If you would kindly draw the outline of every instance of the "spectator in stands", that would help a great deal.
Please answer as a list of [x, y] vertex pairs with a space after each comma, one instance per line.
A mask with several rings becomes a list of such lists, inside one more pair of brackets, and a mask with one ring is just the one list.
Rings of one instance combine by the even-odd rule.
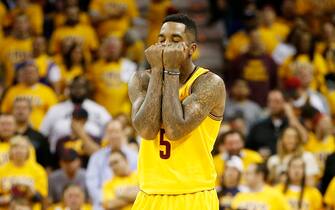
[[66, 149], [62, 151], [60, 158], [60, 164], [59, 162], [61, 168], [51, 173], [48, 180], [49, 186], [49, 198], [52, 203], [59, 203], [62, 199], [63, 191], [66, 186], [75, 184], [79, 186], [83, 189], [85, 189], [86, 196], [88, 196], [86, 189], [86, 174], [85, 170], [81, 168], [81, 162], [77, 152], [71, 149]]
[[8, 207], [11, 197], [19, 197], [27, 199], [35, 204], [41, 208], [41, 204], [43, 204], [46, 198], [47, 194], [47, 174], [44, 168], [38, 164], [31, 161], [29, 161], [29, 144], [30, 146], [29, 140], [22, 136], [18, 136], [11, 139], [10, 142], [9, 162], [4, 165], [0, 167], [0, 179], [1, 183], [7, 183], [0, 186], [1, 193], [1, 204]]
[[[81, 107], [88, 112], [88, 120], [85, 126], [85, 130], [89, 135], [97, 137], [102, 137], [103, 135], [106, 123], [110, 121], [111, 117], [105, 109], [105, 108], [93, 101], [89, 99], [90, 85], [88, 81], [85, 77], [81, 76], [76, 76], [70, 85], [69, 89], [70, 93], [70, 99], [60, 103], [50, 108], [44, 119], [41, 127], [41, 131], [44, 135], [49, 137], [51, 152], [55, 153], [57, 141], [59, 139], [63, 136], [69, 135], [71, 132], [71, 123], [69, 123], [71, 120], [73, 111], [77, 107]], [[63, 123], [67, 121], [67, 125]]]
[[248, 129], [245, 121], [244, 116], [242, 112], [236, 112], [234, 116], [232, 116], [226, 120], [228, 124], [228, 125], [232, 130], [236, 130], [243, 134], [245, 137], [248, 133]]
[[281, 132], [289, 125], [297, 128], [302, 136], [304, 143], [307, 139], [307, 134], [305, 130], [297, 118], [296, 118], [291, 106], [285, 102], [282, 92], [274, 90], [269, 93], [268, 98], [268, 108], [270, 116], [259, 122], [255, 124], [251, 128], [247, 140], [246, 147], [258, 151], [264, 156], [268, 158], [272, 154], [276, 154], [277, 140]]
[[[288, 91], [291, 91], [290, 100], [292, 100], [292, 103], [295, 108], [300, 109], [304, 106], [310, 105], [315, 108], [319, 111], [325, 114], [330, 114], [329, 106], [325, 97], [318, 92], [311, 89], [312, 79], [316, 77], [314, 75], [317, 73], [313, 73], [313, 66], [305, 62], [301, 62], [299, 61], [294, 63], [290, 66], [293, 75], [285, 80], [284, 85]], [[290, 83], [293, 79], [297, 80], [294, 86], [290, 87]]]
[[[100, 148], [100, 139], [92, 137], [85, 131], [85, 126], [87, 122], [89, 116], [87, 111], [81, 107], [75, 108], [72, 114], [72, 120], [64, 122], [62, 123], [68, 123], [65, 125], [66, 127], [70, 126], [72, 130], [70, 134], [66, 136], [62, 136], [57, 142], [56, 147], [56, 153], [57, 159], [61, 159], [62, 151], [65, 149], [72, 149], [76, 151], [80, 158], [82, 162], [82, 167], [86, 168], [88, 161], [89, 157]], [[66, 125], [69, 123], [71, 125]]]
[[250, 90], [246, 81], [242, 80], [236, 80], [233, 85], [232, 88], [230, 96], [226, 102], [225, 114], [224, 115], [226, 119], [229, 119], [235, 116], [239, 113], [241, 113], [243, 118], [245, 121], [247, 128], [248, 128], [258, 120], [259, 120], [262, 111], [258, 104], [248, 99], [250, 95]]
[[129, 29], [131, 30], [128, 30], [124, 37], [124, 45], [125, 51], [124, 56], [138, 65], [144, 65], [144, 55], [145, 45], [140, 36], [140, 33], [133, 29]]
[[19, 83], [16, 85], [11, 87], [5, 95], [2, 102], [1, 107], [1, 111], [9, 113], [13, 110], [13, 105], [16, 98], [30, 98], [32, 105], [32, 111], [30, 117], [30, 122], [33, 128], [38, 129], [46, 113], [50, 107], [57, 103], [57, 97], [54, 91], [49, 87], [39, 82], [39, 77], [37, 67], [35, 63], [31, 60], [22, 63], [19, 68], [20, 74]]
[[[10, 139], [14, 137], [15, 137], [16, 127], [16, 122], [14, 116], [10, 114], [1, 114], [0, 117], [0, 167], [9, 161]], [[30, 146], [30, 152], [29, 161], [33, 162], [37, 162], [36, 161], [35, 151], [33, 146]]]
[[289, 203], [285, 199], [282, 193], [271, 187], [266, 185], [265, 181], [267, 178], [267, 172], [266, 165], [262, 164], [251, 164], [247, 169], [245, 174], [245, 178], [249, 191], [247, 192], [241, 192], [236, 195], [232, 202], [232, 209], [274, 209], [287, 210], [291, 210]]
[[278, 145], [277, 154], [270, 157], [267, 163], [268, 168], [270, 172], [270, 176], [269, 179], [271, 183], [276, 183], [280, 182], [282, 183], [285, 178], [284, 176], [288, 168], [288, 164], [290, 160], [293, 156], [297, 156], [301, 157], [304, 161], [306, 165], [306, 178], [309, 185], [313, 185], [315, 181], [316, 176], [319, 175], [319, 168], [316, 160], [314, 156], [309, 152], [304, 151], [302, 138], [297, 129], [293, 127], [287, 127], [282, 133], [278, 141]]
[[325, 168], [323, 176], [321, 182], [321, 191], [324, 195], [331, 181], [335, 176], [335, 152], [334, 152], [328, 156], [325, 162]]
[[15, 73], [16, 65], [32, 57], [32, 44], [33, 40], [30, 31], [30, 26], [28, 16], [22, 13], [15, 16], [13, 28], [12, 33], [3, 40], [3, 43], [7, 43], [4, 45], [2, 45], [1, 63], [4, 67], [5, 71], [5, 79], [4, 77], [5, 87], [13, 84], [15, 77]]
[[100, 38], [104, 38], [112, 34], [117, 35], [121, 37], [125, 35], [126, 31], [130, 28], [134, 21], [139, 15], [139, 14], [135, 0], [114, 1], [106, 0], [92, 0], [89, 7], [89, 11], [91, 18], [93, 24], [97, 26], [98, 34]]
[[66, 93], [64, 93], [65, 88], [69, 85], [74, 78], [83, 74], [86, 73], [87, 65], [87, 61], [84, 56], [84, 51], [82, 43], [81, 43], [77, 41], [70, 41], [68, 46], [63, 50], [62, 49], [61, 60], [58, 64], [60, 67], [61, 76], [60, 81], [61, 93], [66, 95]]
[[[322, 55], [315, 50], [315, 42], [312, 35], [309, 31], [305, 30], [298, 34], [298, 38], [296, 39], [294, 44], [296, 49], [296, 53], [285, 61], [280, 68], [279, 71], [280, 78], [283, 80], [293, 75], [300, 76], [299, 78], [304, 77], [301, 82], [302, 82], [302, 87], [307, 90], [310, 88], [313, 90], [317, 90], [321, 86], [320, 82], [322, 77], [328, 72], [327, 65], [326, 61]], [[297, 68], [299, 63], [306, 63], [310, 65], [310, 68], [306, 65], [301, 68]], [[328, 109], [319, 110], [323, 112], [329, 113]]]
[[14, 18], [18, 15], [23, 14], [27, 15], [33, 34], [37, 35], [41, 35], [43, 32], [43, 23], [44, 17], [42, 9], [40, 5], [35, 3], [33, 3], [29, 0], [17, 0], [14, 7], [10, 10], [8, 15], [9, 17], [8, 19], [10, 24], [11, 18], [11, 17], [15, 17]]
[[92, 209], [92, 207], [89, 203], [85, 203], [85, 197], [84, 190], [79, 186], [74, 184], [70, 184], [64, 188], [62, 199], [62, 202], [51, 207], [50, 210], [66, 210], [70, 209], [90, 210]]
[[217, 173], [218, 174], [217, 178], [217, 185], [218, 185], [222, 182], [221, 178], [223, 177], [224, 171], [225, 162], [231, 158], [231, 157], [236, 156], [240, 157], [243, 163], [244, 168], [246, 168], [251, 164], [257, 163], [261, 163], [263, 160], [261, 156], [256, 152], [251, 150], [245, 149], [244, 148], [245, 137], [239, 132], [235, 130], [230, 130], [224, 133], [223, 133], [219, 140], [218, 147], [220, 152], [218, 155], [214, 156], [214, 162]]
[[320, 177], [322, 176], [325, 168], [325, 163], [327, 158], [331, 153], [335, 152], [335, 139], [332, 132], [333, 132], [333, 127], [331, 119], [329, 116], [318, 114], [319, 115], [315, 116], [315, 122], [314, 120], [315, 125], [313, 129], [309, 134], [309, 136], [308, 140], [304, 146], [306, 151], [308, 151], [312, 153], [315, 157], [318, 162], [318, 163], [320, 170]]
[[55, 62], [47, 53], [47, 43], [46, 39], [42, 36], [38, 36], [34, 38], [33, 45], [33, 54], [34, 62], [36, 63], [39, 73], [40, 80], [41, 82], [50, 86], [54, 89], [57, 94], [60, 94], [60, 84], [61, 74], [59, 66], [55, 63]]
[[250, 88], [250, 99], [258, 103], [259, 105], [264, 106], [266, 105], [266, 98], [270, 90], [271, 90], [277, 87], [277, 67], [270, 55], [265, 53], [264, 48], [264, 44], [260, 36], [260, 31], [256, 28], [252, 28], [248, 33], [250, 39], [250, 43], [247, 52], [238, 57], [232, 62], [230, 70], [228, 74], [229, 81], [234, 81], [240, 78], [244, 79], [248, 84]]
[[130, 103], [128, 95], [128, 82], [133, 73], [135, 72], [137, 67], [136, 64], [127, 59], [122, 57], [123, 47], [123, 43], [122, 39], [114, 36], [105, 39], [102, 45], [104, 56], [103, 58], [93, 65], [90, 74], [90, 78], [95, 87], [94, 94], [94, 98], [96, 102], [104, 106], [111, 114], [114, 117], [119, 114], [123, 113], [130, 114]]
[[219, 200], [220, 206], [220, 210], [224, 210], [228, 209], [231, 205], [232, 200], [236, 195], [238, 193], [241, 191], [240, 182], [243, 172], [244, 168], [242, 160], [237, 156], [232, 156], [225, 164], [225, 169], [222, 177], [222, 181], [217, 189], [217, 192]]
[[95, 31], [90, 25], [84, 24], [79, 23], [79, 17], [80, 11], [78, 6], [72, 5], [67, 5], [65, 9], [66, 19], [65, 25], [56, 29], [53, 33], [50, 42], [50, 50], [53, 54], [61, 52], [61, 48], [62, 42], [70, 39], [75, 42], [82, 44], [83, 49], [85, 57], [89, 62], [91, 59], [91, 52], [98, 50], [98, 39], [96, 35]]
[[27, 98], [16, 98], [14, 102], [13, 109], [12, 113], [15, 118], [16, 124], [16, 133], [27, 137], [32, 145], [35, 149], [36, 153], [36, 161], [44, 167], [50, 166], [51, 162], [51, 156], [49, 148], [50, 148], [47, 138], [42, 135], [41, 133], [36, 130], [32, 128], [29, 122], [29, 118], [32, 111], [32, 106], [31, 101]]
[[113, 172], [114, 176], [112, 179], [105, 182], [102, 189], [103, 205], [104, 209], [108, 210], [119, 209], [125, 210], [127, 209], [131, 209], [133, 203], [139, 190], [138, 185], [138, 178], [136, 172], [132, 172], [127, 161], [127, 157], [122, 151], [118, 150], [113, 150], [110, 155], [109, 160], [109, 165]]
[[324, 196], [324, 202], [326, 206], [325, 210], [334, 210], [335, 208], [335, 178], [333, 178], [330, 183]]
[[87, 169], [86, 178], [86, 184], [91, 198], [94, 205], [94, 209], [97, 210], [101, 209], [102, 195], [102, 187], [104, 182], [111, 179], [113, 176], [112, 172], [109, 167], [109, 159], [111, 151], [116, 150], [121, 150], [126, 156], [131, 170], [135, 170], [137, 167], [137, 153], [132, 149], [128, 147], [127, 142], [127, 138], [123, 129], [122, 128], [122, 123], [116, 120], [114, 120], [107, 124], [104, 138], [103, 142], [107, 141], [109, 143], [107, 147], [101, 149], [92, 155], [89, 161]]
[[322, 196], [318, 189], [310, 186], [306, 186], [306, 169], [304, 160], [299, 156], [293, 156], [290, 160], [288, 164], [288, 168], [286, 174], [286, 182], [275, 187], [285, 195], [286, 199], [291, 206], [292, 210], [298, 210], [302, 209], [307, 210], [318, 210], [322, 209]]
[[[66, 7], [67, 6], [79, 6], [80, 8], [79, 1], [77, 0], [73, 0], [71, 1], [67, 1], [63, 2], [62, 7], [57, 11], [56, 12], [54, 19], [53, 18], [54, 26], [57, 28], [64, 26], [64, 25], [66, 22], [66, 14], [64, 14], [64, 10]], [[82, 11], [80, 11], [79, 16], [79, 23], [82, 24], [90, 25], [90, 18], [86, 12]], [[81, 1], [80, 3], [82, 3]]]

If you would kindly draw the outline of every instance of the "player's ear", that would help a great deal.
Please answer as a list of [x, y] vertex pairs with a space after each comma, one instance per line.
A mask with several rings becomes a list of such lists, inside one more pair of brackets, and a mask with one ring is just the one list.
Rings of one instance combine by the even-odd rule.
[[197, 44], [195, 43], [191, 43], [189, 49], [189, 56], [192, 56], [195, 52], [197, 48]]

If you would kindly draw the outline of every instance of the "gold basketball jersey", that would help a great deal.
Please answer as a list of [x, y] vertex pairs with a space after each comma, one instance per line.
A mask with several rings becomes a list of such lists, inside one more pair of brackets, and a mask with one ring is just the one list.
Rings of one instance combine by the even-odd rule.
[[[216, 120], [210, 116], [207, 116], [200, 125], [187, 135], [176, 141], [170, 141], [164, 134], [163, 128], [154, 140], [150, 140], [142, 139], [140, 147], [139, 161], [138, 165], [140, 189], [147, 194], [181, 194], [192, 193], [212, 189], [215, 187], [216, 173], [211, 152], [220, 127], [221, 120]], [[191, 89], [192, 85], [197, 78], [210, 70], [198, 67], [193, 73], [188, 80], [179, 90], [179, 97], [181, 102], [191, 94]]]

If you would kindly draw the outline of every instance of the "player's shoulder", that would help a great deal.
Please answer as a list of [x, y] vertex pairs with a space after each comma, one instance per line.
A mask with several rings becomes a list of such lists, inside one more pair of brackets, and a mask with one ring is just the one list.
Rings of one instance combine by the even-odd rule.
[[225, 89], [225, 85], [223, 79], [218, 75], [211, 71], [207, 69], [208, 71], [208, 72], [201, 75], [197, 78], [193, 86], [207, 86], [210, 88], [214, 88], [217, 90], [219, 88], [223, 90]]

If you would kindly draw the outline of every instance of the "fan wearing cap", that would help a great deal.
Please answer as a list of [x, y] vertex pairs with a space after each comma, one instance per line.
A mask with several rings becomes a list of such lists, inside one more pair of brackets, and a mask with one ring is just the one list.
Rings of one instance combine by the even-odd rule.
[[56, 150], [56, 155], [60, 158], [60, 153], [64, 148], [68, 149], [72, 149], [76, 151], [79, 155], [83, 162], [83, 166], [86, 167], [88, 160], [90, 155], [97, 151], [100, 147], [99, 143], [100, 143], [98, 139], [94, 139], [85, 131], [84, 127], [87, 120], [89, 116], [87, 111], [83, 107], [79, 107], [73, 110], [72, 116], [72, 120], [71, 125], [72, 133], [69, 135], [64, 137], [57, 141]]
[[104, 183], [102, 191], [103, 199], [103, 205], [106, 210], [120, 209], [121, 210], [130, 210], [134, 201], [139, 190], [138, 185], [138, 180], [136, 172], [132, 172], [129, 166], [126, 155], [122, 151], [118, 150], [113, 150], [109, 158], [109, 164], [112, 171], [115, 176], [110, 180]]
[[40, 165], [34, 162], [28, 161], [30, 153], [29, 152], [29, 140], [22, 136], [15, 136], [10, 141], [10, 153], [9, 162], [0, 168], [0, 188], [1, 202], [3, 209], [8, 209], [9, 202], [12, 197], [18, 197], [26, 199], [35, 204], [34, 206], [34, 210], [40, 209], [43, 202], [47, 195], [47, 175], [45, 169]]
[[56, 203], [60, 202], [62, 198], [62, 194], [65, 187], [71, 184], [75, 184], [81, 187], [84, 191], [87, 199], [87, 192], [85, 182], [86, 178], [86, 174], [85, 170], [81, 168], [81, 161], [79, 156], [77, 152], [72, 149], [65, 149], [61, 151], [59, 164], [61, 168], [55, 171], [50, 174], [48, 179], [49, 185], [49, 199], [52, 203]]
[[16, 98], [24, 97], [30, 99], [32, 104], [32, 112], [30, 118], [30, 122], [33, 128], [38, 129], [42, 121], [44, 116], [48, 110], [51, 106], [57, 103], [57, 97], [54, 91], [49, 87], [39, 82], [39, 77], [38, 70], [36, 64], [32, 61], [26, 61], [21, 64], [18, 68], [18, 84], [9, 88], [3, 99], [1, 106], [1, 111], [7, 113], [11, 112], [13, 108], [13, 104]]
[[231, 156], [230, 159], [225, 162], [225, 169], [222, 177], [222, 181], [217, 191], [220, 204], [220, 210], [224, 210], [230, 207], [232, 199], [234, 198], [237, 193], [241, 191], [241, 189], [239, 185], [240, 181], [243, 171], [244, 168], [242, 160], [237, 156]]

